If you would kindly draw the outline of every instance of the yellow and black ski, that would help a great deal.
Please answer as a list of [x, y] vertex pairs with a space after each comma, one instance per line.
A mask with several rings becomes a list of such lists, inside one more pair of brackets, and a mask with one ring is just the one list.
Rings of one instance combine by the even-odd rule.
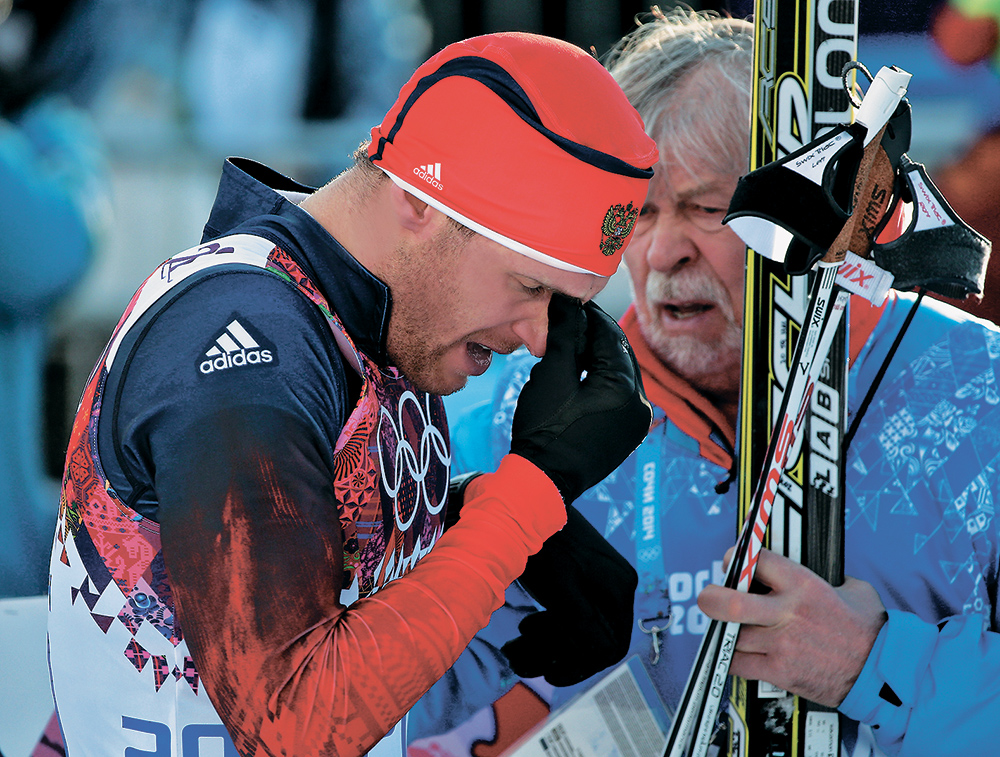
[[[858, 0], [755, 0], [755, 73], [751, 120], [751, 171], [794, 152], [835, 126], [851, 121], [852, 107], [840, 77], [845, 64], [856, 58]], [[843, 582], [843, 461], [840, 453], [846, 418], [847, 352], [847, 319], [843, 317], [838, 328], [808, 404], [796, 447], [791, 449], [774, 498], [768, 536], [768, 548], [803, 563], [835, 585]], [[741, 408], [738, 436], [741, 471], [739, 493], [741, 522], [747, 516], [785, 389], [794, 366], [790, 365], [799, 333], [803, 330], [810, 290], [809, 275], [790, 275], [782, 265], [748, 249]], [[730, 755], [785, 757], [836, 757], [839, 753], [838, 714], [760, 682], [731, 679], [728, 738]]]

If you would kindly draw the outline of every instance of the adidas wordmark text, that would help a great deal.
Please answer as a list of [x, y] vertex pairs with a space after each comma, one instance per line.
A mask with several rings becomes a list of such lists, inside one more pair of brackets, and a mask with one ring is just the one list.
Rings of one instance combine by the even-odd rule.
[[251, 365], [272, 363], [274, 359], [273, 350], [263, 347], [235, 317], [216, 338], [199, 363], [198, 369], [203, 374]]
[[437, 189], [442, 190], [443, 186], [441, 182], [441, 165], [440, 162], [417, 166], [413, 169], [413, 173]]

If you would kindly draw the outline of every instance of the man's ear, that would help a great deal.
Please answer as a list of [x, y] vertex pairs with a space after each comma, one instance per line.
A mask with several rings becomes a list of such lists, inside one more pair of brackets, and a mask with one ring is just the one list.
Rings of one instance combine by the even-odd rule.
[[414, 234], [422, 237], [434, 233], [443, 219], [444, 215], [418, 197], [405, 190], [393, 182], [390, 182], [390, 199], [391, 205], [400, 226]]

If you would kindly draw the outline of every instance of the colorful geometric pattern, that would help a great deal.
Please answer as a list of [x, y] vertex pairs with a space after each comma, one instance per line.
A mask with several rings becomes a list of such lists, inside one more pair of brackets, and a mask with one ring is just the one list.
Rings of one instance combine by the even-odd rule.
[[[352, 349], [363, 372], [360, 399], [348, 419], [335, 446], [335, 473], [334, 492], [339, 504], [344, 548], [344, 589], [357, 580], [360, 598], [367, 596], [388, 581], [409, 569], [443, 532], [443, 506], [447, 493], [450, 465], [447, 424], [441, 399], [416, 390], [393, 366], [383, 371], [356, 348], [338, 317], [294, 260], [278, 247], [270, 254], [268, 266], [293, 283], [326, 314], [330, 325]], [[388, 522], [383, 502], [392, 503], [393, 522]]]

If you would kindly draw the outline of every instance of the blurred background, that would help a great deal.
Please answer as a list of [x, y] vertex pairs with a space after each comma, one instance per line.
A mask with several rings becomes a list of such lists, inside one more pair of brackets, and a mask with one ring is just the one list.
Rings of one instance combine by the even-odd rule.
[[[390, 106], [399, 89], [419, 63], [451, 41], [491, 31], [522, 30], [560, 37], [602, 56], [650, 5], [630, 0], [35, 0], [0, 0], [0, 598], [11, 597], [0, 616], [0, 752], [25, 755], [50, 714], [44, 654], [44, 591], [65, 446], [80, 393], [115, 324], [139, 282], [164, 259], [197, 243], [211, 207], [224, 158], [233, 154], [257, 159], [307, 184], [322, 185], [348, 164], [348, 156]], [[909, 92], [915, 116], [910, 157], [923, 163], [960, 215], [995, 242], [1000, 241], [1000, 59], [998, 44], [1000, 0], [860, 0], [859, 58], [872, 72], [892, 63], [914, 74]], [[617, 318], [630, 300], [625, 275], [619, 271], [598, 301]], [[973, 311], [995, 320], [1000, 317], [1000, 265], [994, 264], [985, 299]], [[688, 4], [740, 17], [752, 14], [752, 0]], [[479, 390], [472, 381], [462, 401], [468, 404]]]
[[[0, 156], [17, 167], [2, 174], [0, 225], [0, 394], [0, 477], [0, 513], [5, 523], [13, 502], [39, 501], [46, 535], [51, 528], [69, 425], [87, 375], [136, 286], [162, 260], [197, 243], [212, 202], [223, 161], [228, 154], [252, 157], [308, 184], [321, 185], [346, 166], [349, 154], [384, 113], [417, 64], [451, 41], [489, 31], [525, 30], [564, 38], [602, 56], [650, 5], [632, 0], [105, 0], [0, 0], [0, 113], [4, 137], [16, 143], [16, 157]], [[872, 71], [893, 63], [913, 73], [914, 135], [910, 156], [926, 165], [961, 215], [990, 237], [1000, 237], [1000, 145], [993, 145], [1000, 114], [996, 19], [977, 1], [979, 18], [969, 18], [960, 3], [861, 0], [859, 57]], [[621, 272], [600, 299], [617, 317], [630, 297]], [[742, 17], [752, 14], [752, 0], [688, 4]], [[0, 596], [44, 591], [44, 585], [5, 586], [0, 559]], [[53, 198], [77, 211], [77, 221], [58, 226]], [[50, 251], [37, 244], [42, 230], [53, 237]], [[45, 178], [48, 194], [27, 189]]]

